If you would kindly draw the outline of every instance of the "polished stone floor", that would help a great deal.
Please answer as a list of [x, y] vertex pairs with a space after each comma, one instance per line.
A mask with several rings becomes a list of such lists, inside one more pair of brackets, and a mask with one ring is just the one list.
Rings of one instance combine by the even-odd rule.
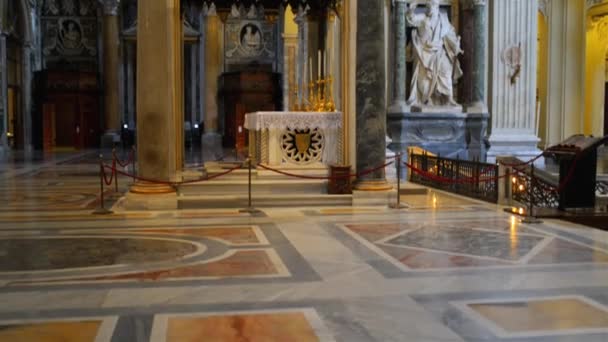
[[[2, 157], [0, 170], [0, 341], [407, 341], [608, 341], [608, 233], [551, 219], [539, 225], [527, 225], [504, 213], [502, 208], [433, 191], [428, 194], [401, 196], [409, 208], [398, 211], [386, 208], [269, 208], [256, 215], [239, 213], [238, 208], [167, 211], [121, 211], [109, 216], [95, 216], [90, 213], [100, 204], [97, 153], [68, 153], [64, 154]], [[131, 182], [129, 178], [120, 177], [118, 195], [107, 189], [106, 205], [111, 206]]]

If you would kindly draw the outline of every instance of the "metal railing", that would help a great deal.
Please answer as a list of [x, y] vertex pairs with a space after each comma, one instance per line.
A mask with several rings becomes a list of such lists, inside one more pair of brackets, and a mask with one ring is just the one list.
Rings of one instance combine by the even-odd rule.
[[512, 170], [512, 178], [505, 181], [511, 182], [511, 189], [512, 199], [527, 206], [532, 205], [538, 208], [558, 208], [560, 200], [558, 181], [548, 173], [531, 166], [515, 167]]
[[420, 172], [410, 172], [410, 181], [423, 185], [442, 190], [474, 198], [493, 203], [498, 203], [498, 166], [494, 164], [482, 163], [483, 162], [444, 158], [427, 154], [413, 153], [410, 156], [410, 164]]

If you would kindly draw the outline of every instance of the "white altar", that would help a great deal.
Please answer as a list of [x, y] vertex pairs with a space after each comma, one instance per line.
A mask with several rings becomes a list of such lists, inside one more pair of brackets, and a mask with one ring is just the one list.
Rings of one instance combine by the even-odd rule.
[[255, 162], [259, 162], [273, 167], [319, 167], [342, 163], [342, 127], [343, 117], [341, 112], [257, 112], [246, 114], [244, 127], [249, 130], [249, 152]]

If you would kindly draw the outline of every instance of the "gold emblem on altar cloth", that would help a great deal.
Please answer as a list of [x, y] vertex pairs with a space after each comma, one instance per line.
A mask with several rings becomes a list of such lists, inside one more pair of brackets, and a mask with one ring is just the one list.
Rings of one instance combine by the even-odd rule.
[[296, 148], [298, 152], [303, 154], [307, 152], [310, 147], [311, 143], [311, 134], [309, 133], [295, 133]]

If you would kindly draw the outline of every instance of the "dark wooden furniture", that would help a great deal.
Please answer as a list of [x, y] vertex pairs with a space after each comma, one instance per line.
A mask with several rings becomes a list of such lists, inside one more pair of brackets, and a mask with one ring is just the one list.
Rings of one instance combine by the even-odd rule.
[[67, 148], [82, 149], [98, 147], [100, 142], [101, 128], [101, 122], [99, 100], [99, 87], [97, 74], [93, 72], [67, 71], [43, 71], [37, 78], [41, 101], [39, 109], [41, 125], [38, 140], [43, 142], [41, 147], [45, 149]]
[[328, 194], [351, 194], [352, 192], [351, 179], [350, 175], [351, 171], [351, 166], [335, 165], [330, 165], [330, 178], [328, 184]]
[[574, 135], [563, 142], [549, 148], [544, 152], [554, 155], [558, 161], [560, 166], [560, 178], [559, 207], [560, 210], [580, 208], [595, 208], [596, 192], [597, 158], [597, 149], [601, 144], [606, 142], [606, 138], [585, 137], [584, 135]]
[[282, 106], [282, 102], [281, 79], [280, 74], [263, 71], [242, 71], [221, 74], [219, 81], [220, 130], [223, 134], [223, 143], [224, 147], [231, 148], [235, 147], [244, 148], [247, 144], [247, 130], [243, 127], [245, 114], [258, 111], [274, 111], [281, 110]]

